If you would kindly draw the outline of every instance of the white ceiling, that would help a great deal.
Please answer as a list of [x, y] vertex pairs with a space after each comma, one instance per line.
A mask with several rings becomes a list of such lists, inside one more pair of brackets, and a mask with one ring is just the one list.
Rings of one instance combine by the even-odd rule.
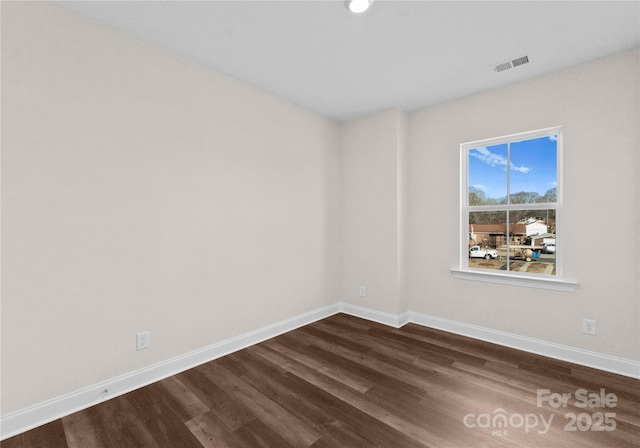
[[[376, 0], [369, 11], [361, 15], [350, 14], [342, 1], [263, 1], [104, 1], [60, 2], [68, 7], [267, 91], [337, 120], [344, 120], [391, 107], [413, 110], [526, 79], [628, 49], [640, 46], [640, 1], [615, 2], [611, 1], [508, 1], [420, 1]], [[531, 63], [498, 73], [493, 70], [494, 64], [528, 55]]]

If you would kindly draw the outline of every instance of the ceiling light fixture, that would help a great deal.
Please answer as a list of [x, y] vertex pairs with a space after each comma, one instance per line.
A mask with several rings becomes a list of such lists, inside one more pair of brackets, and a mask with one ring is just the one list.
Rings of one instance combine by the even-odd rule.
[[369, 9], [373, 0], [348, 0], [344, 2], [351, 13], [352, 12], [358, 14], [362, 13]]

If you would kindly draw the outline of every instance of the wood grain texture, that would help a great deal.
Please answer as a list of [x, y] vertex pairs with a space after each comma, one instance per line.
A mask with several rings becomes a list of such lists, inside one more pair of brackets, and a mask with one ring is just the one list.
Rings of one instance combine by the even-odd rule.
[[[2, 448], [103, 448], [126, 447], [217, 448], [238, 447], [317, 448], [526, 447], [638, 447], [640, 443], [640, 381], [411, 324], [396, 329], [343, 314], [338, 314], [195, 368], [1, 442]], [[591, 394], [616, 394], [616, 407], [603, 407], [591, 400], [585, 408], [575, 394], [579, 389]], [[538, 393], [546, 388], [550, 393], [571, 394], [565, 406], [553, 407], [548, 401], [538, 404]], [[609, 425], [594, 425], [605, 412], [609, 412]], [[601, 430], [615, 424], [613, 431]], [[572, 427], [572, 413], [578, 419]]]

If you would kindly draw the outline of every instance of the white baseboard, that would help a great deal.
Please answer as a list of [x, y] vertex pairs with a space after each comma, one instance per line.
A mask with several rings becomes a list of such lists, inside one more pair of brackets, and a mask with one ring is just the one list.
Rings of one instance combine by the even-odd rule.
[[513, 334], [426, 315], [410, 311], [409, 321], [414, 323], [428, 327], [466, 336], [507, 347], [597, 369], [630, 377], [640, 379], [640, 362], [589, 351]]
[[391, 314], [342, 303], [339, 309], [345, 313], [398, 328], [407, 323], [412, 323], [469, 337], [507, 347], [605, 371], [633, 378], [640, 379], [640, 362], [589, 351], [513, 334], [427, 315], [411, 311], [398, 315]]
[[358, 306], [345, 303], [339, 303], [340, 312], [372, 321], [397, 328], [399, 328], [407, 322], [402, 319], [402, 315], [398, 315], [374, 310]]
[[640, 379], [640, 362], [610, 356], [494, 330], [413, 312], [407, 312], [397, 315], [339, 302], [335, 304], [282, 321], [239, 336], [122, 376], [96, 385], [85, 388], [4, 416], [0, 420], [0, 441], [123, 394], [263, 341], [340, 312], [397, 328], [409, 323], [413, 323], [517, 349], [630, 377]]
[[121, 395], [247, 347], [340, 312], [340, 303], [336, 304], [297, 316], [259, 329], [148, 367], [56, 398], [4, 416], [0, 420], [0, 441], [97, 404], [111, 398]]

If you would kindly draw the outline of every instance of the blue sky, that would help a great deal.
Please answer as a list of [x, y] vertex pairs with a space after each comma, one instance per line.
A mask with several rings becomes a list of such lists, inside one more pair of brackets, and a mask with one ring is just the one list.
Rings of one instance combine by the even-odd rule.
[[[548, 190], [557, 186], [557, 136], [547, 136], [540, 138], [511, 143], [511, 183], [510, 192], [515, 193], [523, 191], [534, 192], [544, 195]], [[468, 158], [469, 186], [484, 191], [487, 197], [498, 199], [505, 197], [507, 193], [507, 143], [493, 146], [470, 149]]]

